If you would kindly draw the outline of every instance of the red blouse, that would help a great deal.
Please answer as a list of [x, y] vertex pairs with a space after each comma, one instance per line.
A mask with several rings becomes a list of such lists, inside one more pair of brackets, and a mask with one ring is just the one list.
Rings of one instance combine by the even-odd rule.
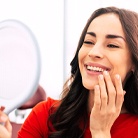
[[[49, 98], [48, 97], [47, 101], [40, 102], [40, 103], [35, 106], [27, 118], [22, 126], [21, 130], [18, 133], [18, 138], [48, 138], [48, 128], [46, 124], [48, 117], [48, 112], [49, 108], [58, 100], [56, 100]], [[111, 133], [111, 137], [114, 138], [138, 138], [138, 117], [137, 115], [127, 114], [121, 114], [116, 120], [113, 126], [112, 125]], [[92, 138], [89, 128], [90, 127], [88, 127], [85, 132], [85, 134], [84, 138]]]

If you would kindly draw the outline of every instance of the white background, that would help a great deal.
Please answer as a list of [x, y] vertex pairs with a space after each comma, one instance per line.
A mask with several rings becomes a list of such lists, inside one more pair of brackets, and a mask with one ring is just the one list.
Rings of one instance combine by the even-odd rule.
[[69, 65], [72, 58], [76, 49], [79, 38], [82, 30], [87, 20], [91, 14], [94, 10], [100, 7], [111, 6], [115, 6], [122, 7], [130, 9], [137, 11], [138, 1], [134, 0], [128, 1], [130, 0], [97, 0], [99, 1], [93, 0], [0, 0], [0, 21], [7, 19], [16, 19], [21, 21], [27, 25], [31, 29], [35, 35], [39, 44], [41, 54], [42, 64], [40, 80], [40, 84], [45, 90], [48, 96], [59, 99], [58, 98], [62, 90], [62, 86], [64, 82], [69, 75], [70, 67]]

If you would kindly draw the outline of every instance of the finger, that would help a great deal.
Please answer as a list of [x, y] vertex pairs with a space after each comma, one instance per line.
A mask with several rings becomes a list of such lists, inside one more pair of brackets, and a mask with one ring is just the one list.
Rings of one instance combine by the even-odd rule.
[[4, 124], [7, 120], [7, 118], [5, 114], [1, 111], [0, 112], [0, 123]]
[[0, 124], [4, 124], [3, 121], [5, 120], [1, 119], [3, 116], [3, 112], [5, 108], [4, 106], [0, 106]]
[[108, 97], [107, 94], [106, 86], [103, 75], [99, 75], [98, 77], [100, 90], [101, 92], [101, 111], [105, 111], [105, 110], [107, 106]]
[[117, 73], [115, 76], [115, 82], [116, 94], [117, 92], [116, 97], [116, 108], [120, 110], [121, 110], [122, 105], [124, 100], [124, 96], [125, 92], [123, 90], [121, 79], [121, 78]]
[[12, 127], [10, 122], [8, 118], [6, 122], [5, 121], [5, 126], [8, 132], [12, 133]]
[[96, 85], [94, 88], [94, 103], [93, 110], [96, 110], [94, 109], [99, 110], [100, 110], [101, 104], [100, 94], [100, 90], [99, 85]]
[[105, 70], [103, 74], [104, 76], [107, 89], [108, 97], [108, 102], [109, 108], [113, 108], [111, 107], [115, 106], [116, 92], [115, 88], [112, 81], [110, 76], [108, 72], [106, 71]]
[[9, 132], [13, 131], [12, 130], [12, 126], [11, 125], [8, 117], [5, 113], [1, 112], [0, 115], [0, 120], [1, 124], [5, 126], [5, 127], [8, 131]]

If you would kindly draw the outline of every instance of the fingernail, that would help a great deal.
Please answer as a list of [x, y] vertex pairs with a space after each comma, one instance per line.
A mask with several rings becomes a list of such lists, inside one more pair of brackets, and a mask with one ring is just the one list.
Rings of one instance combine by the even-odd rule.
[[104, 74], [107, 75], [109, 74], [108, 71], [104, 71]]
[[120, 79], [120, 76], [117, 74], [115, 75], [117, 79]]
[[4, 106], [0, 106], [0, 110], [2, 111], [6, 108]]
[[103, 80], [103, 75], [99, 75], [99, 79]]
[[99, 90], [99, 85], [95, 85], [95, 89]]

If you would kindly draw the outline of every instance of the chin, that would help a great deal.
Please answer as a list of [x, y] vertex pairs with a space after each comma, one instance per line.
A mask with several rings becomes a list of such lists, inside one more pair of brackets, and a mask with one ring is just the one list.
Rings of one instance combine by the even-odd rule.
[[94, 86], [96, 85], [92, 85], [87, 83], [83, 83], [83, 85], [86, 89], [90, 90], [94, 90]]

